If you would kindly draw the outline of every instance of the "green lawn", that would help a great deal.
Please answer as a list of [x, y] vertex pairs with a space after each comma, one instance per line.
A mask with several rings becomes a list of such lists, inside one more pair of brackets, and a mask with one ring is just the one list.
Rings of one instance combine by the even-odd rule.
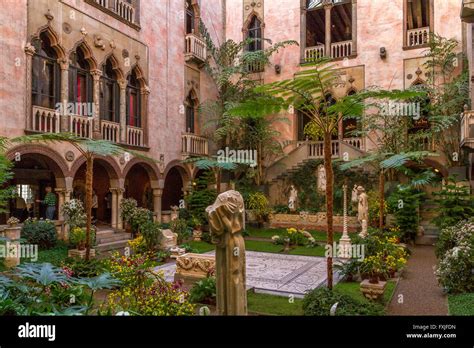
[[325, 256], [325, 247], [323, 246], [318, 246], [320, 245], [317, 246], [308, 248], [308, 247], [303, 246], [299, 246], [295, 248], [290, 250], [289, 254], [294, 255], [312, 256], [323, 257]]
[[474, 316], [474, 293], [464, 293], [466, 294], [448, 295], [448, 306], [450, 315], [467, 316]]
[[[38, 250], [38, 258], [34, 263], [50, 263], [54, 265], [59, 267], [63, 261], [67, 258], [68, 250], [68, 246], [63, 242], [58, 242], [54, 248], [47, 250]], [[0, 259], [0, 272], [7, 271], [3, 263], [4, 259]], [[21, 264], [34, 262], [30, 259], [20, 259]]]
[[185, 244], [189, 244], [192, 248], [197, 250], [200, 253], [205, 253], [211, 251], [215, 249], [215, 245], [202, 241], [198, 242], [196, 241], [192, 241], [188, 243]]
[[[360, 290], [360, 282], [342, 282], [334, 285], [334, 291], [347, 295], [363, 303], [370, 302], [370, 300], [366, 299], [362, 294]], [[379, 305], [382, 307], [386, 306], [390, 300], [395, 290], [396, 282], [394, 281], [388, 281], [385, 292], [383, 298], [379, 301]]]
[[[249, 233], [249, 237], [254, 237], [271, 239], [272, 236], [282, 234], [287, 230], [284, 228], [260, 229], [251, 227], [247, 227], [247, 232]], [[322, 231], [309, 231], [317, 241], [326, 241], [327, 236], [326, 232]], [[339, 240], [342, 235], [343, 234], [339, 232], [335, 232], [334, 235], [335, 240]]]
[[302, 304], [302, 299], [295, 299], [295, 298], [290, 301], [290, 298], [288, 297], [277, 296], [265, 294], [260, 294], [249, 292], [247, 296], [248, 306], [248, 311], [256, 313], [269, 315], [290, 316], [296, 316], [303, 315]]
[[250, 251], [265, 252], [275, 253], [279, 253], [283, 250], [283, 246], [282, 245], [278, 245], [271, 242], [257, 241], [250, 240], [246, 240], [245, 242], [245, 246], [246, 250]]

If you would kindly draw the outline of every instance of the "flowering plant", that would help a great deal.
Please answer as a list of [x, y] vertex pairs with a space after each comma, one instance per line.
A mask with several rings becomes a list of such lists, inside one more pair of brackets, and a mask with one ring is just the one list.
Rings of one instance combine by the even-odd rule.
[[68, 202], [65, 202], [62, 207], [62, 211], [65, 217], [65, 223], [68, 224], [71, 230], [77, 227], [85, 227], [87, 218], [84, 207], [82, 201], [76, 199], [72, 199]]
[[312, 246], [316, 245], [316, 241], [309, 232], [303, 230], [299, 230], [295, 228], [288, 228], [285, 232], [280, 235], [274, 235], [271, 240], [276, 244], [283, 244], [288, 243], [292, 246], [302, 246], [306, 245], [308, 246]]
[[11, 226], [14, 226], [20, 222], [20, 220], [15, 217], [11, 217], [7, 220], [7, 224]]

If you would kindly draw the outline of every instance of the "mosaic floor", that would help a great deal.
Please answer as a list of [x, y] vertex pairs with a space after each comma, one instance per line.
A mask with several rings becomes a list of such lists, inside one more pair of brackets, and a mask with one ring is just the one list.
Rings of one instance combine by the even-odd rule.
[[[298, 298], [303, 297], [306, 291], [316, 288], [326, 282], [326, 258], [303, 256], [285, 255], [270, 253], [246, 251], [247, 283], [247, 288], [254, 288], [256, 292], [287, 296], [292, 295]], [[176, 267], [174, 263], [169, 263], [155, 268], [164, 272], [166, 280], [173, 281]]]

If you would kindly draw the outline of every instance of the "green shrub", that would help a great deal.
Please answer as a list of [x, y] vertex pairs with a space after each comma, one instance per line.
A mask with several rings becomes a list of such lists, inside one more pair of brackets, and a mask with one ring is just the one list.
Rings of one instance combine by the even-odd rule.
[[160, 223], [148, 221], [141, 227], [141, 234], [144, 240], [147, 251], [153, 251], [157, 250], [160, 244], [162, 235], [160, 227]]
[[198, 303], [215, 304], [216, 298], [216, 281], [215, 277], [208, 277], [199, 281], [194, 284], [190, 291], [190, 295], [189, 300], [193, 303]]
[[193, 216], [197, 218], [204, 223], [207, 223], [207, 218], [205, 212], [205, 210], [208, 206], [213, 204], [217, 196], [217, 191], [209, 186], [215, 183], [215, 179], [214, 175], [212, 171], [207, 171], [196, 179], [192, 188], [188, 195], [185, 198], [187, 210], [187, 214], [181, 215], [180, 214], [180, 218], [187, 220]]
[[336, 303], [338, 303], [336, 311], [336, 316], [344, 316], [348, 315], [350, 316], [359, 315], [368, 316], [383, 315], [383, 310], [377, 304], [370, 302], [365, 302], [363, 303], [349, 296], [341, 294], [323, 287], [324, 288], [317, 288], [306, 294], [303, 300], [303, 307], [304, 315], [309, 316], [329, 316], [331, 307]]
[[192, 235], [192, 231], [188, 225], [186, 220], [180, 219], [179, 218], [170, 222], [170, 228], [174, 233], [178, 234], [177, 243], [180, 244]]
[[418, 190], [408, 186], [398, 185], [394, 192], [389, 196], [388, 202], [391, 211], [393, 211], [395, 216], [396, 224], [400, 229], [402, 241], [409, 241], [415, 239], [419, 225], [419, 209], [421, 201], [424, 196], [424, 193]]
[[453, 225], [463, 220], [468, 219], [474, 215], [474, 198], [469, 191], [469, 187], [462, 186], [458, 186], [453, 178], [450, 178], [442, 190], [433, 194], [437, 197], [435, 201], [438, 206], [437, 211], [440, 215], [432, 221], [440, 228], [445, 228]]
[[62, 211], [65, 217], [65, 222], [71, 230], [76, 227], [85, 227], [87, 218], [83, 204], [79, 199], [73, 199], [63, 204]]
[[92, 278], [98, 276], [106, 271], [106, 267], [104, 266], [103, 261], [95, 259], [91, 259], [87, 261], [85, 260], [73, 258], [67, 258], [62, 262], [63, 269], [69, 271], [71, 275], [75, 277], [86, 278]]
[[[83, 251], [86, 246], [86, 229], [84, 228], [76, 227], [70, 231], [69, 238], [69, 242], [72, 247]], [[90, 246], [96, 245], [95, 244], [95, 231], [91, 229], [90, 234]]]
[[474, 249], [472, 245], [460, 245], [462, 246], [457, 246], [447, 252], [438, 263], [435, 273], [440, 284], [448, 293], [457, 293], [470, 292], [474, 291]]
[[30, 244], [37, 244], [40, 249], [49, 249], [55, 246], [57, 242], [56, 228], [53, 222], [45, 220], [27, 219], [24, 223], [21, 232], [21, 237], [25, 239]]
[[439, 235], [438, 240], [436, 244], [436, 256], [441, 259], [446, 253], [448, 251], [456, 246], [463, 244], [469, 243], [474, 246], [474, 217], [469, 220], [462, 221], [453, 226], [444, 228]]
[[247, 204], [247, 208], [253, 211], [258, 221], [261, 222], [266, 221], [271, 211], [269, 206], [269, 202], [266, 196], [261, 192], [255, 192], [250, 194], [248, 200]]

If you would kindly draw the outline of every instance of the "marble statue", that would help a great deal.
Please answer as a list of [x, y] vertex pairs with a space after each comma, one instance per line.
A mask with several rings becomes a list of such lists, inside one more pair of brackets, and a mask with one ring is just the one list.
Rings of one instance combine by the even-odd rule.
[[326, 190], [327, 181], [326, 176], [326, 171], [323, 165], [320, 165], [317, 170], [317, 183], [318, 191], [323, 192], [327, 191]]
[[217, 302], [217, 311], [219, 315], [247, 315], [246, 276], [245, 245], [244, 239], [241, 233], [243, 227], [244, 205], [243, 198], [239, 192], [231, 190], [220, 194], [217, 198], [213, 205], [206, 208], [206, 213], [209, 220], [211, 234], [213, 243], [216, 244], [216, 280]]
[[368, 213], [369, 209], [368, 204], [368, 196], [365, 192], [365, 190], [362, 186], [358, 186], [357, 188], [358, 200], [358, 220], [362, 226], [362, 230], [360, 234], [363, 238], [367, 236], [368, 222], [369, 218]]
[[290, 194], [288, 204], [288, 206], [291, 212], [293, 212], [296, 210], [296, 206], [298, 194], [298, 192], [294, 186], [295, 185], [291, 185], [290, 190]]

